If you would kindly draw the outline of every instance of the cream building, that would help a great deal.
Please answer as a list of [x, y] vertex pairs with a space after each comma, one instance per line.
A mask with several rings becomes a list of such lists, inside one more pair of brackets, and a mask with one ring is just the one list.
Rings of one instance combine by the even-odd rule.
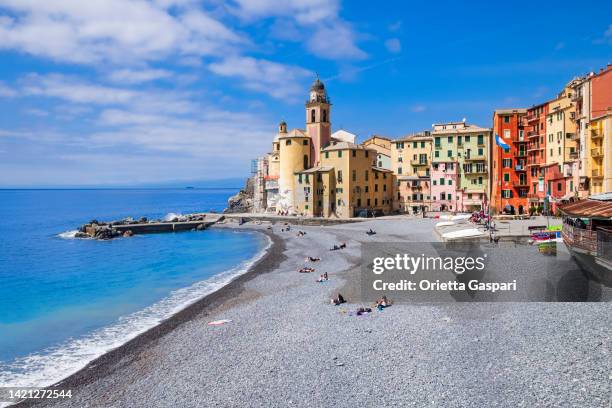
[[394, 210], [405, 213], [415, 213], [431, 209], [431, 184], [430, 173], [432, 145], [432, 138], [429, 130], [425, 132], [406, 136], [392, 141], [391, 146], [391, 168], [397, 178], [394, 184]]
[[371, 148], [377, 151], [376, 166], [384, 169], [391, 170], [391, 139], [382, 136], [374, 135], [365, 141], [361, 143], [362, 146]]

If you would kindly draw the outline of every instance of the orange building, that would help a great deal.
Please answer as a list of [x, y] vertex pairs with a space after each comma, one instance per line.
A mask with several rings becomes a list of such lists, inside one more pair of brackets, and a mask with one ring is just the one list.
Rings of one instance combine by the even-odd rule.
[[[530, 186], [528, 182], [527, 161], [527, 136], [524, 131], [524, 125], [527, 109], [504, 109], [495, 111], [493, 117], [493, 138], [491, 159], [492, 163], [491, 178], [492, 176], [491, 189], [492, 210], [497, 213], [522, 214], [528, 212], [528, 202], [527, 198]], [[505, 149], [499, 146], [494, 142], [497, 134], [503, 142], [508, 145], [510, 149]]]
[[529, 185], [528, 196], [528, 203], [529, 207], [543, 207], [546, 194], [545, 165], [546, 165], [546, 119], [548, 112], [548, 102], [546, 102], [527, 109], [527, 113], [525, 117], [524, 129], [527, 134], [527, 180]]

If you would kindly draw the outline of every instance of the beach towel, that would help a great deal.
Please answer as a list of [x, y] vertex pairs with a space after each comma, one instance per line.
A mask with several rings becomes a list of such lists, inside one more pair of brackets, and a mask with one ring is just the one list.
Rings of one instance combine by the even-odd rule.
[[208, 325], [211, 326], [218, 326], [223, 325], [227, 323], [232, 322], [232, 320], [226, 319], [221, 319], [223, 320], [218, 320], [209, 322]]

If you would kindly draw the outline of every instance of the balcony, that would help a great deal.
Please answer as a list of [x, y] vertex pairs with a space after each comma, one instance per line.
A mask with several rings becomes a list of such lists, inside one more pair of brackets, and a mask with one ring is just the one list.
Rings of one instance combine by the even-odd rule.
[[602, 173], [601, 169], [593, 169], [591, 173], [592, 174], [592, 178], [603, 178], [603, 171]]
[[575, 160], [579, 158], [579, 153], [577, 152], [570, 152], [569, 154], [569, 158], [573, 160]]
[[420, 185], [411, 185], [410, 188], [414, 191], [419, 191], [423, 189], [424, 188]]
[[441, 144], [434, 144], [434, 148], [436, 149], [440, 149], [442, 148]]
[[486, 168], [476, 168], [472, 169], [464, 170], [464, 174], [467, 175], [478, 175], [487, 174], [488, 172]]
[[600, 129], [591, 129], [591, 139], [602, 139], [603, 137], [603, 133], [598, 130]]
[[520, 150], [516, 152], [515, 157], [517, 158], [521, 158], [526, 157], [526, 151], [520, 151]]
[[538, 119], [539, 116], [535, 114], [529, 114], [525, 116], [526, 121], [529, 122], [533, 121]]
[[527, 152], [531, 152], [539, 150], [541, 150], [544, 148], [538, 145], [535, 146], [528, 146], [527, 151]]
[[471, 156], [467, 156], [463, 159], [466, 161], [485, 161], [486, 159], [487, 158], [483, 155], [469, 155]]
[[517, 172], [525, 172], [526, 170], [526, 168], [522, 165], [515, 165], [514, 171], [515, 170]]
[[602, 148], [595, 148], [591, 149], [591, 155], [594, 159], [595, 158], [603, 157], [603, 152]]
[[539, 137], [540, 135], [539, 131], [530, 131], [528, 132], [527, 133], [527, 137], [530, 138]]
[[411, 160], [411, 165], [416, 167], [421, 166], [428, 166], [428, 162], [426, 161], [422, 161], [418, 159], [416, 160]]
[[529, 188], [527, 181], [520, 181], [515, 184], [514, 185], [515, 188], [520, 189]]
[[574, 140], [578, 139], [576, 137], [576, 133], [568, 132], [566, 134], [566, 139], [570, 140]]

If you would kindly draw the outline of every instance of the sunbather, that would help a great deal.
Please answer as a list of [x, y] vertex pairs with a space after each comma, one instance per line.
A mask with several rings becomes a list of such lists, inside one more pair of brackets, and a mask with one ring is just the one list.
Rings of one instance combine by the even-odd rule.
[[305, 259], [308, 261], [312, 262], [316, 262], [320, 261], [320, 258], [318, 257], [313, 257], [309, 256]]
[[331, 303], [337, 306], [338, 305], [345, 303], [346, 301], [340, 293], [339, 292], [337, 298], [331, 299]]
[[313, 268], [308, 267], [304, 267], [299, 270], [300, 273], [310, 273], [315, 271], [315, 269]]
[[324, 282], [328, 281], [328, 275], [326, 271], [324, 274], [320, 275], [319, 280], [318, 278], [317, 282]]

